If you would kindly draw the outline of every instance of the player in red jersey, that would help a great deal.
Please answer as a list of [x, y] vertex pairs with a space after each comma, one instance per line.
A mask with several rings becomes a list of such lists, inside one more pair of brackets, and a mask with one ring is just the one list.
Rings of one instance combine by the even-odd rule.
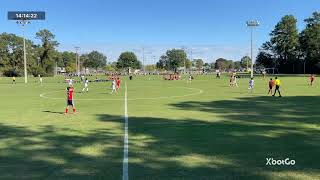
[[119, 76], [116, 81], [116, 88], [118, 92], [120, 88], [120, 84], [121, 82]]
[[310, 86], [313, 86], [313, 83], [315, 79], [315, 75], [311, 74], [310, 79]]
[[72, 107], [73, 111], [74, 114], [76, 111], [74, 104], [73, 98], [74, 88], [72, 86], [68, 86], [67, 89], [67, 106], [65, 110], [65, 114], [69, 113], [68, 112], [68, 108], [71, 107]]
[[272, 95], [273, 88], [275, 83], [272, 78], [270, 78], [269, 85], [269, 89], [268, 94], [271, 94]]

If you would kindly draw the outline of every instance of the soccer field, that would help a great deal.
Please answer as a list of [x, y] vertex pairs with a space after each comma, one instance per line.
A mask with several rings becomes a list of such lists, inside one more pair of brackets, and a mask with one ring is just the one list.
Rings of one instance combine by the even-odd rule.
[[[61, 79], [45, 78], [42, 86], [31, 79], [29, 84], [25, 85], [22, 78], [17, 80], [18, 84], [11, 84], [11, 78], [0, 78], [0, 179], [122, 179], [123, 173], [128, 173], [129, 179], [164, 180], [178, 179], [185, 180], [238, 179], [320, 179], [319, 163], [320, 135], [320, 88], [317, 83], [314, 87], [308, 86], [308, 79], [304, 77], [281, 77], [283, 98], [266, 96], [268, 79], [255, 78], [255, 89], [253, 93], [248, 92], [248, 79], [239, 79], [239, 87], [230, 88], [228, 78], [216, 79], [213, 75], [207, 76], [196, 76], [193, 82], [188, 84], [186, 80], [176, 81], [165, 81], [157, 76], [136, 77], [131, 81], [123, 76], [120, 93], [111, 95], [110, 83], [89, 83], [89, 93], [80, 93], [83, 84], [75, 84], [75, 103], [78, 113], [64, 115], [66, 100], [65, 90], [66, 86]], [[124, 157], [124, 137], [125, 107], [126, 101], [128, 118], [128, 171], [123, 171]], [[295, 165], [266, 165], [266, 158], [295, 160]], [[127, 90], [127, 99], [124, 97]]]

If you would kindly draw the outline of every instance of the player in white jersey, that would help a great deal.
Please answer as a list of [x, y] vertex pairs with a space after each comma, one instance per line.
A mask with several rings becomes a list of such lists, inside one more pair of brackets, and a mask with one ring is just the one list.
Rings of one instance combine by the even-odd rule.
[[252, 92], [254, 88], [254, 81], [252, 77], [249, 82], [249, 88], [247, 88], [251, 91], [249, 92]]
[[233, 77], [233, 82], [234, 86], [238, 87], [237, 80], [237, 76], [235, 74]]
[[39, 80], [41, 86], [43, 82], [43, 79], [39, 74]]
[[71, 77], [68, 82], [69, 87], [70, 86], [73, 86], [73, 79]]
[[114, 79], [112, 82], [112, 90], [110, 94], [113, 94], [115, 92], [116, 93], [117, 92], [116, 87], [116, 81]]
[[84, 89], [83, 87], [82, 91], [83, 93], [86, 89], [86, 92], [88, 92], [88, 84], [89, 82], [87, 78], [84, 80]]

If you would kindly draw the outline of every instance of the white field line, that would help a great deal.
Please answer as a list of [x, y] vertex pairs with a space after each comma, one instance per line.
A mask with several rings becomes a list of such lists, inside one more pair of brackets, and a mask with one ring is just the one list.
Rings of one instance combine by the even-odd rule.
[[128, 172], [128, 151], [129, 147], [128, 140], [128, 120], [127, 103], [127, 85], [125, 81], [125, 96], [124, 100], [125, 106], [124, 125], [124, 149], [123, 154], [123, 174], [122, 178], [123, 180], [127, 180], [129, 179]]

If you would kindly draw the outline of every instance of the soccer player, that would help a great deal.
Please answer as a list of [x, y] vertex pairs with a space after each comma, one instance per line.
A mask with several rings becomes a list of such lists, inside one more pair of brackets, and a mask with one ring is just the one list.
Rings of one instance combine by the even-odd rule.
[[235, 74], [233, 77], [233, 84], [237, 87], [238, 87], [237, 80], [237, 78]]
[[275, 83], [271, 77], [269, 83], [269, 87], [268, 96], [269, 94], [272, 95], [273, 87], [274, 87], [274, 83]]
[[71, 77], [68, 82], [69, 87], [72, 86], [73, 86], [73, 79]]
[[249, 92], [253, 92], [254, 86], [254, 80], [252, 77], [249, 82], [249, 88], [247, 88], [251, 91]]
[[112, 90], [110, 94], [113, 94], [115, 92], [116, 93], [117, 92], [116, 87], [116, 80], [113, 80], [112, 83]]
[[280, 89], [281, 83], [280, 78], [279, 80], [276, 76], [275, 79], [275, 83], [276, 87], [273, 95], [274, 97], [277, 91], [279, 93], [279, 97], [283, 97], [281, 95]]
[[41, 76], [39, 75], [38, 74], [39, 78], [40, 85], [42, 85], [43, 80]]
[[16, 84], [16, 77], [14, 75], [12, 78], [12, 84]]
[[266, 70], [264, 70], [262, 71], [263, 79], [267, 78], [266, 77]]
[[230, 76], [229, 87], [232, 87], [233, 85], [233, 76]]
[[119, 76], [116, 81], [116, 88], [118, 92], [120, 88], [120, 84], [121, 82]]
[[65, 110], [65, 114], [67, 114], [69, 109], [70, 106], [73, 110], [73, 113], [76, 113], [76, 109], [74, 105], [73, 97], [74, 89], [72, 86], [68, 86], [67, 89], [67, 106]]
[[191, 83], [193, 78], [192, 79], [192, 75], [190, 74], [188, 79], [188, 83]]
[[83, 87], [82, 91], [83, 93], [86, 89], [86, 92], [88, 92], [88, 82], [89, 82], [87, 78], [84, 80], [84, 89]]
[[315, 79], [315, 75], [311, 74], [310, 77], [310, 86], [313, 86], [313, 83]]

